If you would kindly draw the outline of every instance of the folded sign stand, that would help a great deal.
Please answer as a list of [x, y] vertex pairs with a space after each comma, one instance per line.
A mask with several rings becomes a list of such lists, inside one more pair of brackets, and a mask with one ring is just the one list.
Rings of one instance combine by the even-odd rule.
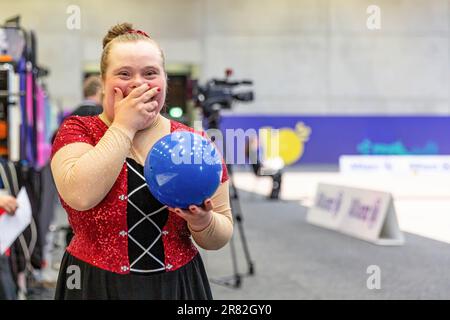
[[330, 229], [368, 241], [378, 245], [400, 245], [404, 244], [404, 238], [402, 233], [399, 229], [398, 223], [392, 197], [390, 193], [319, 183], [314, 203], [308, 211], [307, 220], [309, 223]]

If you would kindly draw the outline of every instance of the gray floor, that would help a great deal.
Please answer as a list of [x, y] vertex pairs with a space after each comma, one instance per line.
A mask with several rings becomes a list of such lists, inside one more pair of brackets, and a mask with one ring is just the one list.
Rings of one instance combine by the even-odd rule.
[[[405, 234], [406, 244], [400, 247], [381, 247], [331, 231], [310, 225], [305, 221], [306, 209], [297, 202], [265, 200], [262, 196], [241, 191], [242, 224], [256, 272], [253, 276], [245, 276], [239, 290], [214, 283], [233, 274], [230, 245], [218, 251], [201, 251], [212, 285], [214, 299], [389, 299], [450, 299], [450, 245], [411, 234]], [[240, 237], [241, 234], [236, 224], [234, 236], [239, 270], [244, 275], [248, 269]], [[366, 269], [371, 265], [379, 266], [381, 273], [381, 289], [369, 290], [366, 283], [369, 276]], [[36, 289], [29, 299], [51, 299], [53, 295], [52, 289]], [[62, 253], [61, 249], [55, 251], [57, 256]], [[60, 221], [65, 221], [64, 217], [60, 217]], [[52, 272], [56, 276], [57, 270]]]
[[[411, 234], [405, 234], [406, 242], [404, 246], [396, 247], [382, 247], [308, 224], [305, 220], [306, 209], [297, 202], [276, 202], [268, 201], [257, 195], [241, 192], [241, 204], [244, 230], [256, 272], [254, 276], [244, 278], [240, 289], [212, 284], [215, 299], [450, 299], [450, 245]], [[224, 276], [232, 275], [231, 252], [229, 246], [217, 252], [202, 252], [211, 279], [220, 279]], [[368, 289], [367, 280], [372, 275], [367, 273], [367, 268], [372, 265], [379, 266], [381, 273], [381, 289]], [[246, 273], [246, 263], [239, 237], [239, 232], [236, 227], [235, 235], [240, 273]]]

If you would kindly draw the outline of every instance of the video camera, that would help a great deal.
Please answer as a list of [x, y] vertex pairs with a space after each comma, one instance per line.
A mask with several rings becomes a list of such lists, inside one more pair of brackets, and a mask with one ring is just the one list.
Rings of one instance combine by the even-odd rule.
[[235, 81], [231, 81], [227, 78], [231, 77], [232, 71], [228, 69], [226, 72], [226, 79], [212, 79], [206, 82], [204, 86], [197, 85], [194, 90], [194, 100], [197, 106], [202, 108], [203, 116], [208, 122], [208, 128], [218, 128], [220, 114], [220, 110], [225, 109], [231, 109], [233, 102], [238, 101], [245, 102], [249, 102], [253, 101], [254, 97], [253, 91], [246, 91], [236, 92], [235, 88], [242, 85], [251, 85], [254, 83], [249, 80]]

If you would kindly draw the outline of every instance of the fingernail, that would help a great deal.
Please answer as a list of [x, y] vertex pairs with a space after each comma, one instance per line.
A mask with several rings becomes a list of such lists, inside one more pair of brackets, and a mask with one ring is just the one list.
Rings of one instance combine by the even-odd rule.
[[190, 206], [190, 210], [192, 211], [196, 211], [196, 208], [194, 206]]
[[181, 210], [179, 209], [174, 210], [178, 213], [181, 213]]
[[161, 92], [161, 88], [158, 87], [157, 90], [157, 92]]

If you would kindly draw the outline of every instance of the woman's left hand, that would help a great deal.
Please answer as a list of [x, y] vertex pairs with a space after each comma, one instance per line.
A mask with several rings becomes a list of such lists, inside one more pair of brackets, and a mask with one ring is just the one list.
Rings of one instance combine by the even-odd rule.
[[213, 205], [211, 199], [207, 198], [204, 202], [204, 206], [200, 207], [195, 205], [190, 205], [187, 211], [179, 208], [169, 208], [169, 210], [175, 212], [179, 216], [188, 222], [189, 227], [194, 231], [201, 231], [205, 229], [210, 223], [212, 219], [213, 209]]

